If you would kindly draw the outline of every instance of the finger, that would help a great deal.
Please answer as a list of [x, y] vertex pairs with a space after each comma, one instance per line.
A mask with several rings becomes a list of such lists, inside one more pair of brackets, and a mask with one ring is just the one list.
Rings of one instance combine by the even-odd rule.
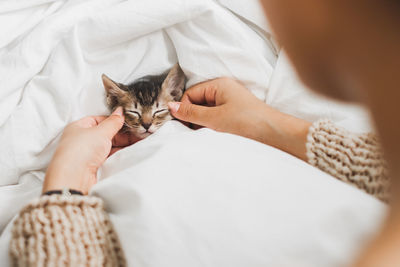
[[93, 119], [96, 121], [97, 125], [101, 123], [103, 121], [109, 117], [107, 116], [93, 116]]
[[89, 116], [78, 120], [72, 123], [71, 125], [75, 127], [86, 128], [91, 128], [98, 125], [98, 124], [106, 118], [108, 117], [104, 116]]
[[112, 141], [112, 145], [115, 147], [123, 147], [131, 145], [135, 143], [141, 139], [133, 135], [134, 134], [124, 133], [118, 132], [114, 137]]
[[[185, 103], [192, 103], [189, 98], [187, 94], [186, 95], [187, 90], [182, 97], [180, 101], [180, 102]], [[196, 103], [199, 104], [201, 103]]]
[[112, 139], [118, 132], [122, 127], [124, 123], [124, 117], [122, 111], [122, 107], [118, 107], [110, 116], [101, 122], [98, 126], [98, 130], [105, 134], [108, 139], [112, 140]]
[[185, 102], [183, 103], [189, 102], [193, 104], [199, 104], [203, 105], [206, 104], [209, 106], [215, 106], [216, 101], [216, 97], [218, 89], [215, 80], [211, 80], [213, 81], [209, 81], [202, 83], [198, 84], [188, 89], [184, 94], [182, 98], [181, 102]]
[[206, 107], [192, 104], [188, 103], [176, 102], [169, 102], [168, 104], [171, 114], [176, 118], [180, 120], [208, 127], [212, 124], [212, 121], [215, 116], [215, 107]]

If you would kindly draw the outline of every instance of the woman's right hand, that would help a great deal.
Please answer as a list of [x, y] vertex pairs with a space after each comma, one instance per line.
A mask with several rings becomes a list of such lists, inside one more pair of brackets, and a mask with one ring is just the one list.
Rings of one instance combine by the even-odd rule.
[[280, 112], [270, 107], [256, 97], [240, 83], [230, 78], [220, 78], [195, 85], [186, 91], [180, 102], [173, 102], [169, 103], [170, 112], [175, 117], [180, 120], [209, 128], [217, 131], [230, 133], [246, 137], [273, 146], [290, 153], [302, 159], [306, 159], [306, 150], [305, 146], [307, 133], [311, 124], [305, 121]]

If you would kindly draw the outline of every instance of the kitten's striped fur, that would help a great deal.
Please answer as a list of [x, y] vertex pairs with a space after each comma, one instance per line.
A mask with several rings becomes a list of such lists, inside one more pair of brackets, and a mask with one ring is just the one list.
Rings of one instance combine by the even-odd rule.
[[167, 72], [160, 75], [151, 75], [140, 78], [131, 83], [126, 85], [115, 82], [103, 74], [102, 78], [106, 93], [107, 104], [111, 112], [119, 106], [123, 107], [125, 118], [125, 123], [124, 130], [129, 131], [140, 138], [144, 138], [154, 132], [167, 121], [172, 119], [168, 109], [167, 103], [171, 101], [179, 101], [181, 98], [185, 89], [185, 84], [186, 78], [178, 63]]

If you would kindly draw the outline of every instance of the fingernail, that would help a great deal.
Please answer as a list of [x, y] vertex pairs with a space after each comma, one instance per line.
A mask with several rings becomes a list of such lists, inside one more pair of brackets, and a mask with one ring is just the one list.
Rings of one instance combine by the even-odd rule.
[[113, 113], [113, 115], [121, 116], [122, 118], [123, 112], [123, 108], [121, 107], [117, 107]]
[[174, 113], [178, 112], [179, 109], [181, 104], [180, 102], [169, 102], [168, 105], [169, 109]]

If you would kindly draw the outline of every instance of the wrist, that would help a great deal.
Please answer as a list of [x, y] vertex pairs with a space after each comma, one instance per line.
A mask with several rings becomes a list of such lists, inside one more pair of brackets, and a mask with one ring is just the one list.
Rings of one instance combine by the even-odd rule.
[[65, 187], [61, 190], [48, 190], [43, 192], [42, 194], [43, 196], [46, 195], [50, 196], [51, 195], [58, 195], [67, 196], [78, 195], [82, 196], [83, 194], [82, 192], [74, 189], [70, 189]]
[[80, 191], [84, 194], [87, 194], [93, 182], [96, 178], [96, 172], [91, 170], [87, 166], [83, 165], [78, 161], [65, 160], [61, 157], [54, 157], [47, 170], [45, 178], [43, 185], [42, 192], [46, 192], [52, 190], [61, 190], [64, 188], [68, 188]]
[[262, 114], [262, 122], [263, 128], [261, 136], [261, 142], [275, 147], [293, 155], [305, 161], [307, 160], [306, 151], [307, 135], [312, 124], [309, 122], [281, 112], [266, 105], [265, 106]]

